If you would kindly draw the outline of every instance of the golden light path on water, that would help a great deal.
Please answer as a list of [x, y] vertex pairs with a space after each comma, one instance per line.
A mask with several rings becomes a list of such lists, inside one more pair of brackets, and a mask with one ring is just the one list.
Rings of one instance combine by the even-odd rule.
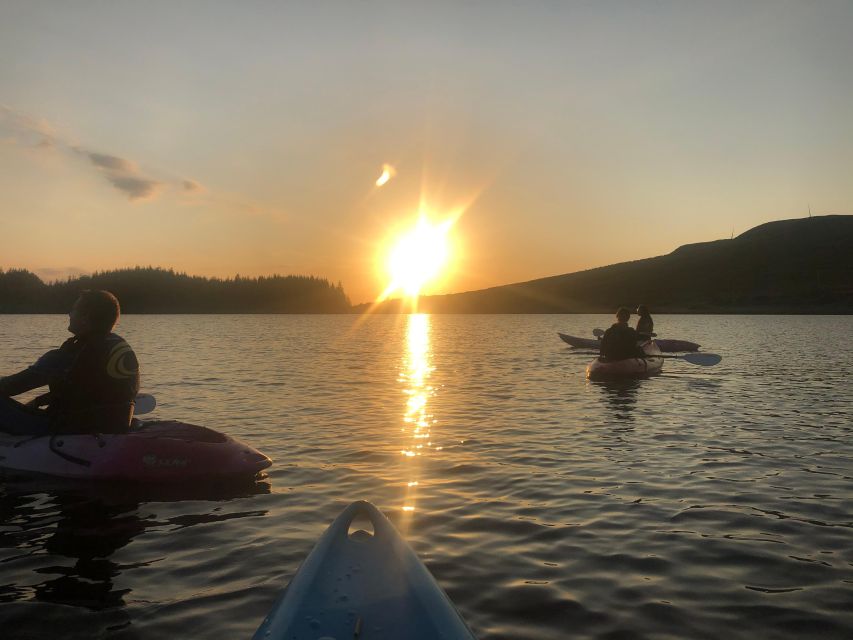
[[430, 342], [430, 316], [426, 314], [409, 314], [407, 318], [406, 346], [398, 380], [402, 383], [406, 401], [402, 430], [408, 437], [408, 447], [400, 452], [405, 458], [408, 480], [402, 510], [409, 513], [415, 511], [417, 492], [420, 480], [420, 458], [426, 450], [432, 448], [431, 430], [436, 421], [428, 408], [429, 399], [434, 396], [435, 390], [430, 383], [430, 376], [432, 372]]

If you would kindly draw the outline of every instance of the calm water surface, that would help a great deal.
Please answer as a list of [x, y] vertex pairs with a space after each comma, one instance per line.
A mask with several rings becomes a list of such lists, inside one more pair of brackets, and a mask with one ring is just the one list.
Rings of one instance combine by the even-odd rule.
[[[144, 387], [160, 400], [156, 416], [183, 419], [226, 431], [274, 458], [266, 481], [250, 488], [192, 487], [146, 492], [25, 480], [0, 481], [0, 626], [4, 638], [248, 638], [323, 530], [347, 503], [362, 498], [374, 502], [395, 522], [481, 639], [620, 638], [852, 638], [853, 632], [853, 317], [657, 316], [656, 327], [661, 336], [694, 340], [725, 359], [712, 369], [671, 360], [659, 377], [618, 386], [588, 383], [583, 376], [589, 356], [575, 354], [557, 338], [556, 331], [582, 335], [610, 323], [607, 316], [409, 316], [360, 319], [346, 316], [127, 316], [118, 328], [141, 357]], [[0, 333], [0, 374], [13, 372], [63, 340], [66, 321], [60, 316], [4, 316]]]

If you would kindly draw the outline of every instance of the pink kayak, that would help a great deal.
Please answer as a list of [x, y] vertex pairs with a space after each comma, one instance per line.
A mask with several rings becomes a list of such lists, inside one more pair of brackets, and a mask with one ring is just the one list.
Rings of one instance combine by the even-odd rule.
[[33, 436], [10, 435], [0, 432], [0, 469], [69, 478], [139, 482], [181, 482], [217, 478], [252, 478], [272, 464], [269, 458], [240, 441], [208, 428], [181, 422], [156, 420], [138, 423], [126, 434], [84, 434]]
[[589, 364], [586, 371], [587, 378], [591, 380], [602, 380], [643, 377], [658, 373], [662, 370], [663, 359], [658, 357], [662, 353], [655, 341], [651, 340], [642, 345], [642, 349], [649, 356], [645, 358], [632, 358], [614, 361], [602, 361], [599, 357]]

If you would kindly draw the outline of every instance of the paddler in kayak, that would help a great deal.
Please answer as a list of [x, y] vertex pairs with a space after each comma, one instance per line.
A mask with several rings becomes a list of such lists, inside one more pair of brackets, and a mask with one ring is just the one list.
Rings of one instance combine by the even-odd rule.
[[630, 309], [621, 306], [616, 313], [617, 322], [604, 332], [600, 346], [600, 358], [609, 361], [614, 361], [646, 356], [644, 352], [638, 344], [642, 339], [634, 328], [627, 325], [631, 315]]
[[[133, 415], [134, 399], [139, 389], [139, 367], [137, 359], [129, 344], [112, 331], [120, 315], [120, 306], [115, 296], [107, 291], [88, 290], [82, 292], [70, 311], [68, 330], [74, 335], [57, 348], [46, 353], [27, 369], [0, 379], [0, 430], [17, 435], [43, 435], [57, 433], [122, 433], [128, 430]], [[11, 397], [47, 385], [50, 391], [23, 405]]]
[[654, 335], [654, 322], [646, 305], [640, 304], [636, 311], [639, 317], [637, 323], [636, 330], [642, 340], [650, 340]]

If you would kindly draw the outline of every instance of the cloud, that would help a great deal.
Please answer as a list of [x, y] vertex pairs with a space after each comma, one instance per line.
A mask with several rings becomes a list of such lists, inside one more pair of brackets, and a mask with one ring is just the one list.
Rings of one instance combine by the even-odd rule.
[[131, 201], [149, 199], [155, 197], [159, 192], [162, 186], [162, 182], [130, 175], [124, 175], [119, 173], [111, 172], [107, 174], [107, 179], [119, 190], [126, 194]]
[[182, 185], [185, 191], [190, 192], [203, 192], [205, 189], [201, 184], [196, 181], [189, 179], [182, 180]]
[[90, 271], [77, 266], [68, 266], [66, 267], [47, 267], [35, 268], [34, 271], [44, 282], [51, 282], [76, 277], [83, 275], [89, 275]]
[[115, 156], [92, 152], [85, 152], [93, 164], [103, 169], [112, 171], [129, 172], [135, 171], [135, 165], [129, 161]]
[[135, 163], [130, 160], [112, 154], [91, 150], [63, 138], [49, 122], [43, 119], [33, 117], [0, 103], [0, 141], [10, 144], [45, 150], [58, 149], [65, 152], [69, 157], [84, 157], [116, 189], [133, 202], [153, 199], [158, 196], [167, 184], [186, 192], [200, 193], [204, 191], [202, 185], [192, 179], [170, 179], [162, 181], [144, 174]]
[[132, 201], [150, 200], [156, 197], [164, 186], [163, 182], [142, 174], [134, 162], [114, 155], [92, 151], [78, 147], [73, 150], [88, 158], [92, 165], [96, 167], [112, 185]]
[[126, 159], [113, 155], [91, 151], [78, 147], [74, 147], [74, 151], [87, 157], [94, 166], [98, 168], [109, 182], [132, 201], [152, 199], [157, 196], [164, 184], [160, 181], [141, 175], [135, 163]]
[[56, 130], [50, 123], [43, 119], [33, 117], [13, 109], [4, 104], [0, 104], [0, 131], [13, 138], [19, 143], [28, 143], [34, 146], [43, 144], [54, 145], [56, 137]]

